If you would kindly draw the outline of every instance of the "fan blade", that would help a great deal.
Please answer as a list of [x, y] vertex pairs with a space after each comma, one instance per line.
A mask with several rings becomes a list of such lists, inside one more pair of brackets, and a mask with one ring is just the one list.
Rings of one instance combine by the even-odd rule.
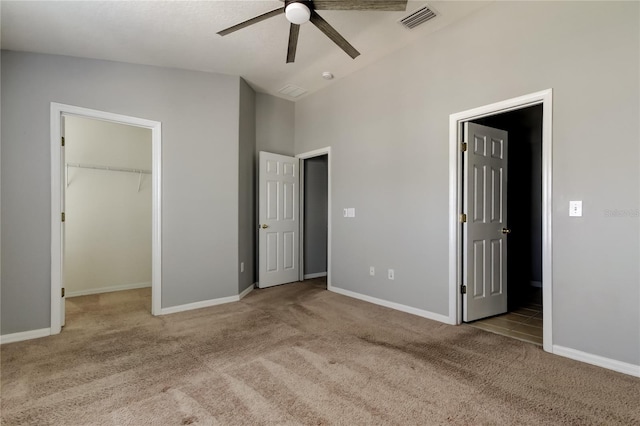
[[219, 31], [217, 34], [224, 36], [236, 31], [267, 19], [280, 14], [284, 13], [284, 8], [279, 8], [255, 17], [223, 30]]
[[290, 30], [287, 57], [286, 63], [292, 63], [295, 61], [300, 25], [291, 23]]
[[406, 11], [407, 0], [314, 0], [313, 5], [316, 10], [362, 10], [385, 11]]
[[331, 26], [314, 10], [311, 11], [310, 21], [328, 37], [350, 56], [350, 57], [354, 59], [361, 54], [345, 39]]

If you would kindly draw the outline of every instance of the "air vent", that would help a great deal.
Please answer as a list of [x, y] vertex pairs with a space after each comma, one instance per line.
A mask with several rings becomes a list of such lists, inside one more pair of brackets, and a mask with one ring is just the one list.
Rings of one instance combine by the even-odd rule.
[[408, 29], [412, 29], [436, 17], [436, 13], [426, 5], [406, 16], [398, 22]]
[[289, 97], [293, 98], [297, 98], [307, 93], [307, 90], [296, 86], [290, 85], [286, 85], [286, 86], [279, 90], [278, 92]]

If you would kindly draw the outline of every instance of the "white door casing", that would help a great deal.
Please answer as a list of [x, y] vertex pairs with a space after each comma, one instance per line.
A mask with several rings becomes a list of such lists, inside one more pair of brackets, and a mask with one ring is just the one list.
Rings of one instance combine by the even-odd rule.
[[467, 122], [463, 125], [468, 148], [463, 157], [464, 188], [463, 195], [463, 205], [467, 217], [463, 227], [463, 278], [466, 291], [463, 297], [463, 321], [471, 321], [507, 312], [507, 239], [509, 231], [507, 225], [507, 206], [508, 136], [506, 131]]
[[[66, 248], [66, 182], [68, 182], [66, 162], [65, 144], [61, 142], [60, 153], [60, 170], [62, 170], [63, 176], [63, 180], [60, 186], [61, 196], [60, 205], [62, 214], [64, 214], [65, 220], [61, 222], [61, 230], [60, 234], [62, 255], [60, 261], [60, 273], [62, 284], [60, 307], [60, 327], [64, 326], [66, 322], [66, 309], [65, 286], [64, 275], [65, 277], [65, 257], [64, 255]], [[65, 135], [65, 119], [64, 115], [60, 115], [60, 127], [61, 141], [64, 141]]]
[[161, 122], [53, 102], [50, 107], [51, 175], [51, 313], [50, 334], [59, 334], [64, 323], [64, 299], [60, 297], [63, 285], [63, 265], [64, 261], [63, 230], [61, 214], [64, 210], [65, 167], [63, 150], [61, 150], [61, 136], [64, 135], [63, 120], [63, 115], [72, 115], [108, 121], [151, 129], [152, 137], [152, 293], [151, 314], [156, 315], [162, 314], [161, 282], [162, 278], [162, 214], [162, 156], [161, 151], [162, 147]]
[[297, 281], [299, 273], [298, 245], [299, 241], [299, 159], [292, 157], [260, 151], [259, 162], [259, 286], [261, 288]]
[[460, 292], [460, 286], [463, 280], [462, 273], [462, 228], [459, 221], [459, 215], [462, 211], [462, 166], [460, 146], [462, 139], [463, 124], [468, 121], [539, 104], [543, 105], [542, 130], [542, 228], [543, 300], [543, 350], [550, 353], [554, 353], [553, 324], [553, 276], [552, 272], [553, 248], [552, 240], [553, 230], [553, 172], [553, 89], [544, 90], [454, 113], [449, 116], [449, 318], [449, 324], [460, 324], [463, 320], [463, 298]]

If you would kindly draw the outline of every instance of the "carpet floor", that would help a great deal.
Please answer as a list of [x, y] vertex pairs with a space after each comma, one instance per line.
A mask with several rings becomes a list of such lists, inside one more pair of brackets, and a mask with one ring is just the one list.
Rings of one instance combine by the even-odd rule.
[[450, 326], [328, 292], [321, 280], [311, 280], [252, 292], [240, 302], [152, 318], [148, 289], [79, 297], [68, 300], [67, 324], [60, 335], [1, 346], [1, 425], [326, 425], [441, 425], [539, 425], [640, 424], [640, 379], [544, 353], [538, 346], [466, 326]]

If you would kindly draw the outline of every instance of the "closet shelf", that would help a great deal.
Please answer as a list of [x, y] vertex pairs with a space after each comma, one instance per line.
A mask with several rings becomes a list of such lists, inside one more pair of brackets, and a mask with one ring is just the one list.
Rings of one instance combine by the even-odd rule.
[[65, 175], [66, 183], [66, 187], [70, 186], [68, 169], [69, 167], [89, 169], [121, 172], [134, 173], [139, 175], [138, 184], [138, 192], [140, 191], [142, 180], [142, 174], [150, 174], [153, 172], [150, 170], [129, 168], [113, 167], [109, 166], [97, 165], [78, 163], [66, 163], [66, 171]]
[[68, 167], [82, 168], [89, 169], [102, 170], [122, 172], [126, 172], [139, 174], [141, 173], [146, 174], [150, 174], [153, 172], [150, 170], [138, 169], [128, 168], [124, 168], [107, 166], [97, 165], [78, 163], [66, 163], [67, 168]]

